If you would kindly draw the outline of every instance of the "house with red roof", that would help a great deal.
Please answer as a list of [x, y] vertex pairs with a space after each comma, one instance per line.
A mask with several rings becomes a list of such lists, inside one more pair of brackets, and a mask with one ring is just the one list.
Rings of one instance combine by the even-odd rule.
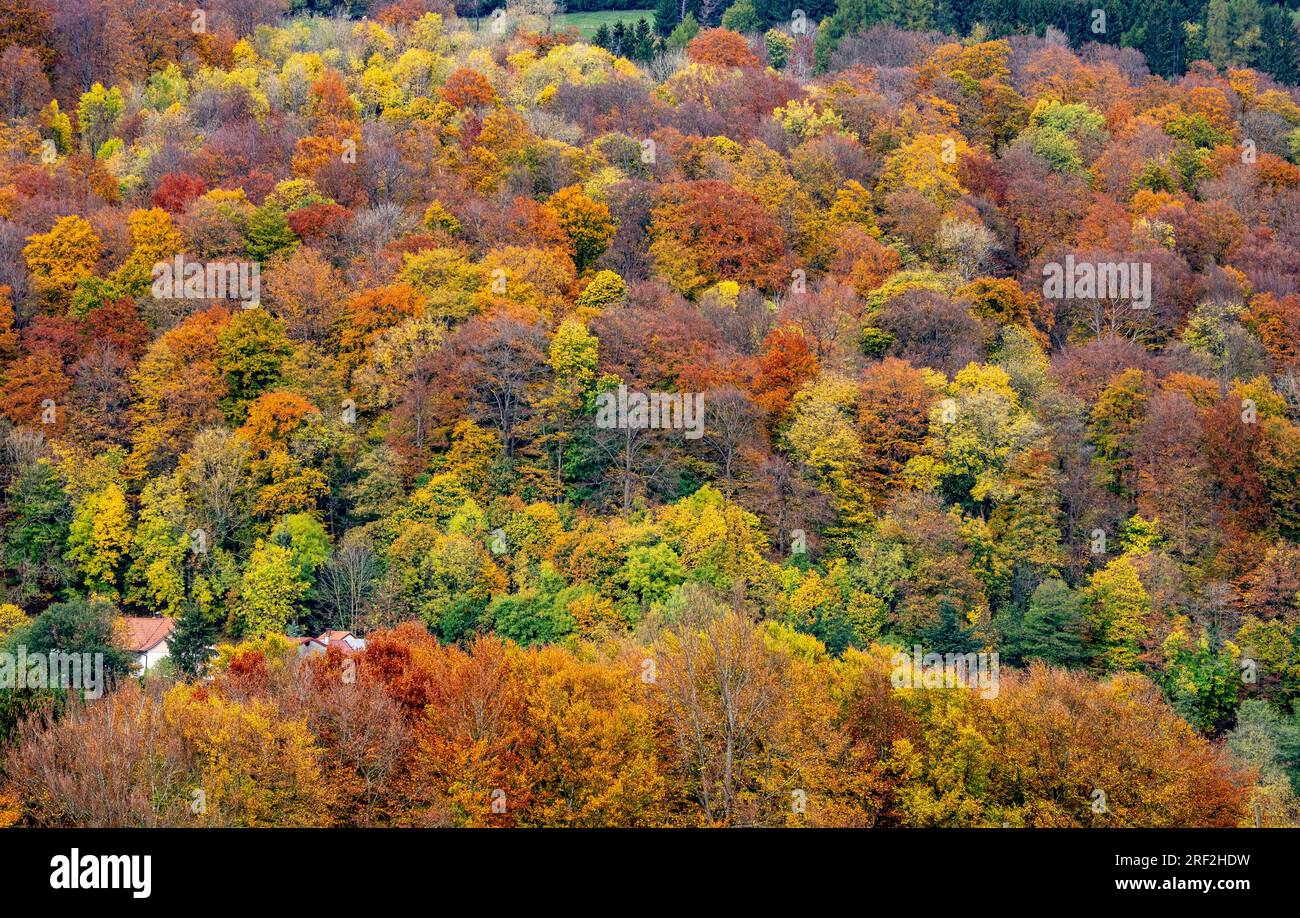
[[176, 627], [175, 619], [164, 617], [148, 617], [122, 616], [126, 634], [125, 638], [126, 648], [134, 655], [134, 661], [140, 673], [144, 673], [163, 659], [170, 656], [169, 642]]
[[348, 655], [364, 649], [366, 645], [365, 641], [356, 637], [349, 631], [329, 630], [316, 637], [291, 637], [291, 641], [298, 645], [300, 656], [319, 654], [325, 653], [331, 646], [336, 647], [343, 653]]

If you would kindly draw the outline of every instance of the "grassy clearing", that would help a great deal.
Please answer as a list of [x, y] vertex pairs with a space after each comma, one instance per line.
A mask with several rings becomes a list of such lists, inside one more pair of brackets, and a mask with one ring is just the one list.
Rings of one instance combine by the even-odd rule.
[[620, 19], [628, 25], [634, 25], [638, 19], [644, 18], [653, 26], [653, 9], [637, 9], [635, 10], [614, 10], [583, 12], [563, 14], [557, 17], [556, 27], [559, 31], [569, 27], [576, 27], [583, 38], [592, 38], [602, 22], [612, 28]]

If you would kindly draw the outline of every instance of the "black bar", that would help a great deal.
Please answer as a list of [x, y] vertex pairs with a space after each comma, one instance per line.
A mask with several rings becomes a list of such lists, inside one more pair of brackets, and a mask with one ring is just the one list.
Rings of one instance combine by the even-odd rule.
[[[579, 903], [660, 903], [665, 909], [716, 900], [719, 905], [769, 907], [785, 894], [815, 902], [847, 894], [873, 909], [899, 898], [952, 905], [963, 891], [1009, 902], [1029, 893], [1060, 902], [1185, 902], [1193, 897], [1227, 908], [1261, 894], [1277, 896], [1294, 885], [1294, 835], [1282, 830], [565, 830], [178, 830], [89, 830], [13, 830], [0, 832], [0, 844], [10, 901], [111, 902], [184, 906], [207, 901], [312, 904], [334, 909], [346, 903], [375, 906], [433, 894], [497, 907], [513, 903], [533, 909]], [[52, 861], [76, 848], [79, 855], [150, 855], [150, 896], [137, 900], [130, 889], [51, 889]], [[1154, 888], [1118, 888], [1137, 880]]]

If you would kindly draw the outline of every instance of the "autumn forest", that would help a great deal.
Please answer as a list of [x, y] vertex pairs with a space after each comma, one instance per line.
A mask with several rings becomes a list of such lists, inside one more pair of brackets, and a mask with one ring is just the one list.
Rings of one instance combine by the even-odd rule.
[[0, 827], [1300, 827], [1300, 10], [1266, 0], [1095, 3], [671, 1], [587, 33], [556, 0], [211, 0], [0, 0]]

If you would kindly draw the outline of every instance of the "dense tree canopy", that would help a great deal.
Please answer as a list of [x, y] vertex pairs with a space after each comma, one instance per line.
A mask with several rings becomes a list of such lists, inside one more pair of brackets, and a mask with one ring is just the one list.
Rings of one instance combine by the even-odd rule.
[[[583, 41], [544, 4], [510, 2], [498, 28], [474, 26], [489, 4], [223, 2], [206, 5], [205, 29], [153, 2], [0, 2], [0, 646], [109, 652], [114, 690], [93, 702], [56, 686], [0, 690], [0, 820], [39, 825], [498, 825], [1131, 826], [1296, 824], [1300, 758], [1300, 97], [1295, 17], [1264, 0], [1119, 4], [1099, 31], [1075, 3], [802, 3], [661, 3], [651, 24]], [[131, 675], [118, 615], [177, 619], [171, 659], [138, 680]], [[977, 661], [989, 684], [934, 685], [925, 654]], [[297, 640], [332, 629], [368, 639], [364, 651], [300, 657]]]

